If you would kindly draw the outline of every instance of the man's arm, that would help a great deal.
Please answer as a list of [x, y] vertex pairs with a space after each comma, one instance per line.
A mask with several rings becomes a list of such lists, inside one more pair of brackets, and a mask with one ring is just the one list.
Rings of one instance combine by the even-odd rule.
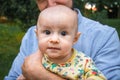
[[26, 57], [26, 58], [22, 67], [23, 75], [29, 80], [29, 79], [32, 80], [30, 79], [35, 80], [66, 80], [64, 79], [59, 76], [57, 76], [57, 75], [46, 70], [42, 65], [42, 56], [39, 50], [33, 54], [29, 55], [31, 56]]
[[81, 21], [80, 26], [81, 27], [83, 28], [81, 28], [80, 29], [81, 32], [81, 29], [83, 29], [81, 33], [82, 33], [80, 38], [81, 40], [81, 44], [76, 47], [79, 51], [79, 48], [86, 54], [90, 56], [92, 58], [96, 65], [98, 69], [102, 71], [102, 73], [106, 76], [108, 80], [120, 80], [120, 75], [119, 77], [120, 69], [120, 41], [116, 30], [115, 29], [110, 27], [106, 25], [103, 25], [95, 21], [89, 20], [85, 18], [83, 18], [83, 24]]
[[108, 79], [109, 80], [120, 80], [120, 75], [119, 77], [120, 69], [120, 43], [118, 35], [116, 31], [117, 30], [112, 29], [108, 29], [104, 35], [100, 36], [99, 37], [99, 41], [101, 38], [101, 43], [100, 41], [99, 46], [96, 46], [99, 48], [97, 52], [96, 57], [95, 56], [94, 60], [97, 66], [104, 74]]

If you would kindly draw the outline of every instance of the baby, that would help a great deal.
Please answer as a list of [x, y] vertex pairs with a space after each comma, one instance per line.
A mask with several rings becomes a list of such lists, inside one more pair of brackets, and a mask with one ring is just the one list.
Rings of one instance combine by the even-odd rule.
[[50, 71], [66, 79], [71, 80], [106, 80], [105, 76], [99, 71], [93, 62], [91, 58], [87, 56], [83, 53], [73, 48], [73, 46], [77, 41], [78, 40], [81, 33], [79, 32], [78, 31], [78, 25], [77, 12], [73, 11], [73, 10], [61, 5], [59, 5], [57, 6], [51, 7], [44, 10], [40, 13], [37, 24], [36, 31], [36, 36], [37, 34], [39, 48], [41, 52], [43, 55], [42, 63], [45, 68]]

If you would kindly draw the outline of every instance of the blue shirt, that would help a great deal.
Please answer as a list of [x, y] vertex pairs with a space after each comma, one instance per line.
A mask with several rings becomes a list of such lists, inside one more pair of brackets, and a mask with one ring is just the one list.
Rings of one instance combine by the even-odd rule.
[[[108, 79], [109, 80], [120, 80], [120, 41], [116, 30], [115, 29], [115, 28], [110, 27], [106, 25], [103, 25], [98, 22], [94, 21], [82, 16], [79, 10], [77, 9], [76, 9], [78, 12], [78, 31], [81, 32], [81, 35], [78, 41], [73, 47], [79, 51], [81, 51], [92, 58], [99, 70], [101, 70], [103, 73]], [[36, 26], [32, 26], [27, 32], [23, 38], [22, 41], [19, 53], [18, 54], [13, 63], [9, 73], [8, 76], [5, 77], [5, 80], [16, 80], [17, 77], [22, 73], [21, 68], [22, 65], [24, 61], [24, 58], [29, 55], [33, 53], [38, 49], [38, 45], [36, 35], [34, 31], [34, 30]]]

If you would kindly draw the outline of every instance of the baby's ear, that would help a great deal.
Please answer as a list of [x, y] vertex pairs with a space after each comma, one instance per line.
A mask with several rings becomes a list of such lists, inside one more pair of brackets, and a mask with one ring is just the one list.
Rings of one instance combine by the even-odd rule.
[[35, 31], [37, 38], [38, 36], [38, 31], [36, 27], [34, 30], [34, 33]]
[[78, 40], [81, 34], [80, 32], [77, 32], [74, 39], [73, 44], [75, 44]]

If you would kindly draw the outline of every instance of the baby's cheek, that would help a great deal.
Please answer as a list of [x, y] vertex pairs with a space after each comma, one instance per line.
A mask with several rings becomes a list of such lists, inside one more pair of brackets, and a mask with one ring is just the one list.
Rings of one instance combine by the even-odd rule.
[[72, 49], [72, 44], [68, 42], [67, 44], [64, 44], [63, 43], [62, 48], [64, 52], [68, 51]]

